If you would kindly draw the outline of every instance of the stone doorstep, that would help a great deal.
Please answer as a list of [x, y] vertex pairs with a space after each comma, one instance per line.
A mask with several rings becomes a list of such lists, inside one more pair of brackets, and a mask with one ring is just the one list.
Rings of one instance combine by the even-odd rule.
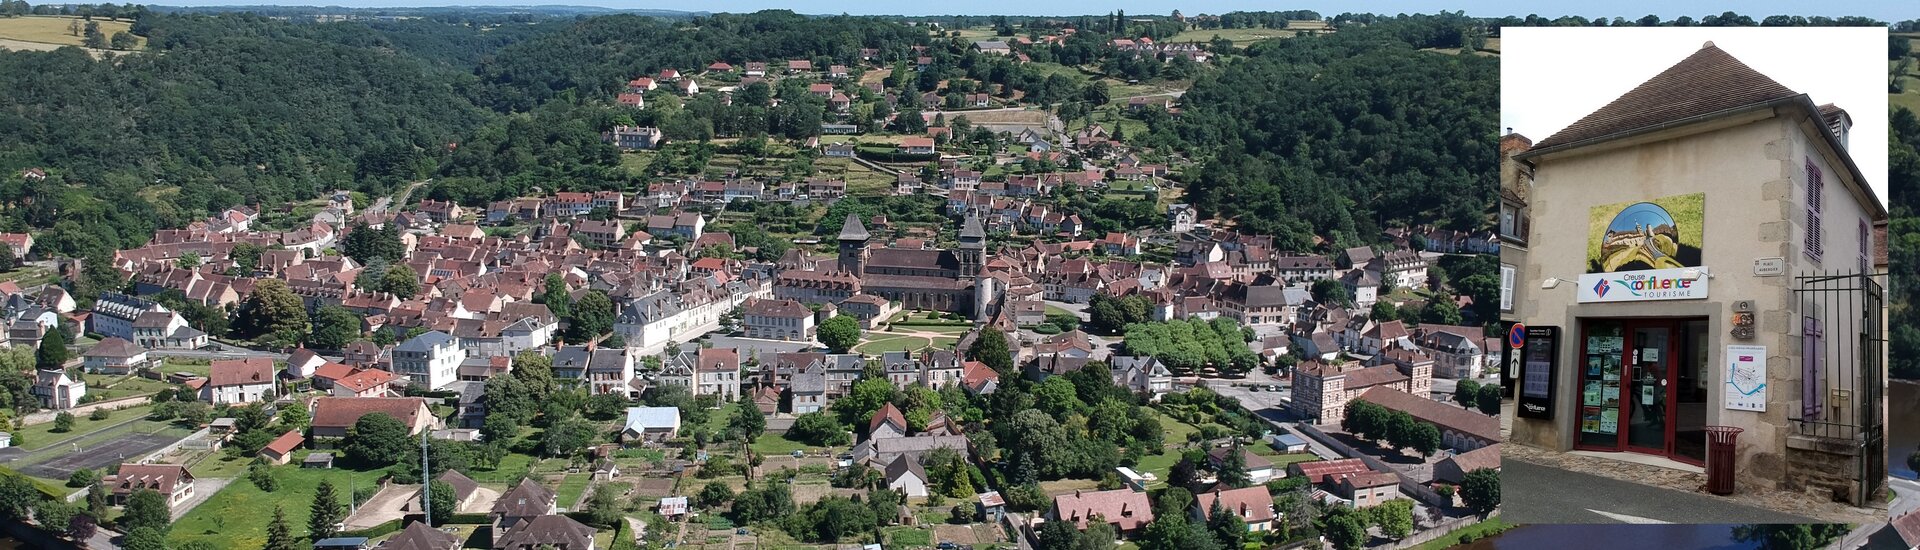
[[1558, 452], [1517, 444], [1503, 445], [1502, 453], [1505, 458], [1515, 458], [1564, 470], [1580, 472], [1638, 484], [1712, 496], [1734, 503], [1803, 516], [1828, 522], [1857, 524], [1886, 520], [1886, 508], [1858, 508], [1820, 498], [1816, 495], [1741, 485], [1733, 495], [1713, 495], [1705, 490], [1706, 478], [1703, 474], [1612, 459]]

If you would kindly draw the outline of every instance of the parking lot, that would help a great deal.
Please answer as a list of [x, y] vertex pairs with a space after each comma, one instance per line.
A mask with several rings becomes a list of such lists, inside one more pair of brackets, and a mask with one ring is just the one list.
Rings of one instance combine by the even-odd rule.
[[81, 469], [99, 469], [126, 461], [135, 460], [177, 441], [180, 437], [163, 434], [150, 434], [128, 433], [107, 441], [85, 447], [71, 448], [66, 454], [17, 469], [21, 472], [31, 476], [49, 479], [66, 479], [75, 471]]

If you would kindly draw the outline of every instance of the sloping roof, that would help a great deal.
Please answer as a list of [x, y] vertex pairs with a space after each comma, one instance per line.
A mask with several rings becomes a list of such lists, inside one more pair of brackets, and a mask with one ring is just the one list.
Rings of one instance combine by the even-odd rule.
[[396, 375], [388, 371], [377, 369], [361, 369], [335, 381], [336, 385], [343, 387], [357, 394], [388, 383], [395, 379]]
[[1328, 460], [1305, 462], [1298, 462], [1291, 465], [1293, 469], [1299, 471], [1301, 475], [1316, 483], [1323, 482], [1327, 476], [1359, 473], [1369, 471], [1370, 467], [1362, 460], [1357, 458], [1345, 458], [1347, 459]]
[[550, 511], [557, 499], [555, 492], [529, 479], [523, 479], [520, 483], [500, 496], [496, 501], [492, 509], [493, 514], [514, 517], [529, 517], [543, 515]]
[[1223, 508], [1231, 513], [1239, 515], [1245, 523], [1262, 523], [1274, 520], [1273, 499], [1264, 485], [1243, 488], [1208, 492], [1196, 495], [1196, 505], [1201, 511], [1203, 518], [1210, 518], [1214, 504], [1217, 500]]
[[455, 502], [463, 502], [477, 490], [478, 483], [456, 470], [450, 469], [434, 479], [446, 483], [454, 489]]
[[1911, 511], [1904, 515], [1893, 519], [1889, 522], [1904, 543], [1915, 546], [1920, 546], [1920, 511]]
[[904, 454], [895, 458], [892, 463], [888, 464], [885, 470], [885, 478], [888, 484], [898, 480], [903, 476], [909, 473], [913, 474], [923, 483], [930, 481], [927, 474], [917, 458], [910, 454]]
[[427, 332], [403, 342], [396, 347], [395, 351], [406, 352], [431, 353], [436, 349], [450, 344], [453, 340], [452, 336], [444, 332], [436, 330]]
[[425, 407], [425, 399], [416, 397], [321, 397], [314, 400], [312, 423], [313, 427], [350, 428], [364, 415], [376, 412], [387, 414], [407, 426], [412, 426], [418, 421], [417, 416]]
[[726, 372], [738, 370], [740, 362], [738, 351], [734, 349], [712, 348], [701, 348], [698, 353], [698, 370], [702, 372]]
[[[1271, 461], [1244, 448], [1239, 448], [1247, 470], [1271, 469], [1274, 465]], [[1223, 461], [1234, 449], [1229, 447], [1211, 449], [1208, 454], [1211, 460], [1215, 462]]]
[[284, 456], [290, 453], [299, 447], [305, 440], [299, 430], [290, 430], [271, 442], [262, 449], [262, 453], [269, 452], [276, 455]]
[[131, 342], [118, 337], [106, 337], [82, 355], [87, 357], [127, 358], [145, 352]]
[[839, 240], [868, 240], [871, 236], [859, 219], [857, 214], [849, 213], [844, 221], [838, 237]]
[[1096, 515], [1104, 517], [1107, 522], [1117, 525], [1121, 531], [1134, 531], [1153, 521], [1154, 515], [1147, 493], [1124, 489], [1064, 494], [1055, 497], [1054, 506], [1056, 516], [1061, 521], [1071, 521], [1082, 530], [1086, 528], [1088, 519]]
[[106, 484], [116, 493], [130, 493], [139, 489], [151, 489], [164, 495], [173, 493], [177, 484], [183, 481], [191, 482], [193, 476], [184, 466], [177, 464], [122, 464], [113, 478]]
[[208, 378], [208, 384], [214, 387], [219, 387], [239, 385], [268, 384], [273, 383], [274, 371], [274, 360], [269, 357], [250, 357], [245, 359], [231, 360], [216, 360], [211, 363]]
[[379, 545], [379, 550], [449, 550], [458, 547], [461, 542], [458, 536], [431, 528], [424, 522], [417, 521], [410, 524], [399, 534]]
[[1498, 418], [1452, 405], [1421, 397], [1390, 387], [1374, 387], [1363, 392], [1358, 398], [1390, 409], [1406, 412], [1417, 420], [1432, 423], [1443, 429], [1453, 429], [1492, 442], [1501, 441]]
[[1500, 444], [1492, 444], [1469, 452], [1459, 454], [1442, 459], [1442, 462], [1451, 461], [1458, 467], [1459, 471], [1463, 473], [1485, 468], [1498, 470], [1501, 466]]
[[872, 434], [884, 423], [892, 423], [900, 431], [904, 433], [907, 428], [907, 424], [901, 411], [890, 402], [883, 405], [882, 409], [875, 412], [870, 420], [868, 434]]
[[560, 515], [542, 515], [534, 518], [529, 522], [509, 531], [502, 537], [495, 541], [495, 548], [516, 549], [530, 549], [548, 547], [584, 550], [592, 545], [592, 540], [595, 530], [566, 516]]
[[1708, 41], [1701, 49], [1606, 105], [1535, 144], [1536, 150], [1616, 135], [1673, 121], [1730, 110], [1794, 96], [1798, 94], [1741, 62]]
[[674, 407], [628, 407], [627, 412], [627, 418], [623, 429], [638, 433], [651, 428], [673, 428], [677, 429], [680, 424], [679, 408]]

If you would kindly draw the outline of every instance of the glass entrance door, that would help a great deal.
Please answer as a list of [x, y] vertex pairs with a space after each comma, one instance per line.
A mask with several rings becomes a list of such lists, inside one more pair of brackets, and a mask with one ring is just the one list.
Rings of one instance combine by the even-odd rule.
[[1631, 407], [1626, 433], [1627, 445], [1636, 450], [1666, 456], [1669, 450], [1667, 446], [1672, 417], [1669, 397], [1672, 359], [1670, 341], [1672, 330], [1670, 325], [1662, 323], [1639, 326], [1632, 329], [1628, 358], [1630, 366], [1627, 372], [1629, 379], [1627, 400]]

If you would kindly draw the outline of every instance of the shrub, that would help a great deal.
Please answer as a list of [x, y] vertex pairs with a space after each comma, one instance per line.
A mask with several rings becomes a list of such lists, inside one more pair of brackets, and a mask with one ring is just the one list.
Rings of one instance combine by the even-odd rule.
[[257, 464], [249, 468], [248, 478], [254, 485], [263, 491], [268, 492], [274, 492], [277, 488], [277, 480], [272, 476], [272, 472], [267, 468]]
[[104, 407], [94, 408], [88, 416], [89, 420], [98, 421], [107, 420], [110, 416], [110, 411]]

